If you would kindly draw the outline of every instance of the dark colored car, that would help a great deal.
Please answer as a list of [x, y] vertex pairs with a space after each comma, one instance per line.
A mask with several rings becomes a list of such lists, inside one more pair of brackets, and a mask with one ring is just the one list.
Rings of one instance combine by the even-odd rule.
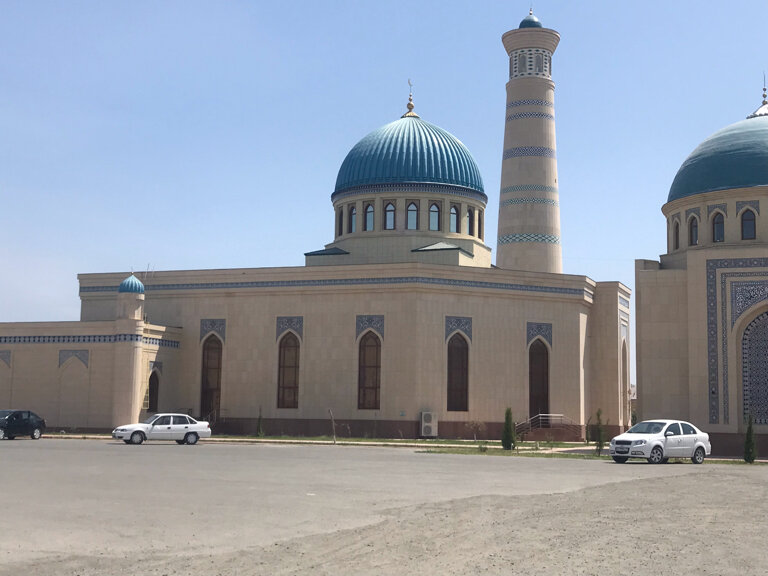
[[0, 440], [6, 438], [10, 440], [18, 436], [29, 436], [33, 439], [39, 439], [44, 432], [46, 427], [45, 420], [33, 412], [26, 410], [0, 410]]

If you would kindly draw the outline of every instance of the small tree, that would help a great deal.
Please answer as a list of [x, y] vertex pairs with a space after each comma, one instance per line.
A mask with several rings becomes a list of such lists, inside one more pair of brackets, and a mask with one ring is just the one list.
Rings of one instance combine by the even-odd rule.
[[750, 413], [749, 417], [744, 446], [744, 461], [751, 464], [755, 461], [757, 454], [754, 436], [752, 415]]
[[601, 409], [598, 409], [596, 415], [596, 420], [594, 433], [595, 435], [595, 451], [597, 456], [600, 456], [604, 446], [604, 435], [603, 424], [601, 418], [602, 413]]
[[264, 437], [265, 433], [262, 426], [262, 416], [261, 407], [259, 407], [259, 411], [256, 430], [256, 435], [259, 437]]
[[515, 425], [512, 419], [512, 413], [511, 408], [507, 408], [505, 412], [505, 418], [501, 441], [504, 450], [510, 450], [516, 445], [515, 429]]

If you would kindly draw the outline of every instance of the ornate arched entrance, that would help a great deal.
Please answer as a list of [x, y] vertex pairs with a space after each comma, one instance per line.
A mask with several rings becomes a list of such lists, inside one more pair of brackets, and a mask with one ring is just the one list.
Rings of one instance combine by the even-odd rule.
[[743, 402], [743, 417], [745, 421], [751, 413], [754, 424], [768, 424], [768, 312], [764, 312], [753, 320], [745, 329], [742, 340], [742, 380]]
[[220, 408], [222, 353], [223, 346], [220, 339], [214, 335], [210, 335], [203, 344], [202, 361], [201, 395], [200, 414], [202, 418], [211, 422], [215, 422], [217, 418]]
[[547, 346], [539, 339], [534, 340], [529, 349], [529, 417], [533, 417], [539, 414], [549, 414], [549, 354]]

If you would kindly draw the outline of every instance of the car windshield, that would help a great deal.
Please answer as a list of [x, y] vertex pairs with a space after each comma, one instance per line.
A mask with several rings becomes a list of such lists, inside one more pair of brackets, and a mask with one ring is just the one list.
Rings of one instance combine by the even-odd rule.
[[0, 419], [4, 419], [8, 417], [13, 411], [11, 410], [0, 410]]
[[645, 421], [637, 424], [628, 430], [627, 433], [636, 434], [651, 434], [660, 433], [664, 426], [664, 422], [649, 421]]
[[151, 424], [158, 416], [155, 414], [154, 414], [150, 416], [142, 423], [147, 424]]

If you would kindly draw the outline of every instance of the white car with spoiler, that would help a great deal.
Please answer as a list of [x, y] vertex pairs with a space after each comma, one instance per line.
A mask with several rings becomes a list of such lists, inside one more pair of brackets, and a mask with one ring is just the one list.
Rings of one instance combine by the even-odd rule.
[[688, 422], [676, 420], [658, 419], [638, 423], [624, 433], [611, 439], [609, 452], [614, 461], [618, 463], [625, 463], [630, 458], [643, 458], [652, 464], [665, 463], [671, 458], [690, 458], [695, 464], [701, 464], [706, 456], [711, 455], [711, 446], [708, 434], [700, 430]]
[[124, 425], [115, 428], [112, 433], [112, 437], [123, 441], [127, 444], [141, 444], [146, 440], [173, 440], [180, 444], [195, 445], [200, 438], [208, 438], [212, 435], [209, 423], [205, 421], [198, 421], [191, 417], [183, 414], [167, 413], [153, 414], [143, 423]]

